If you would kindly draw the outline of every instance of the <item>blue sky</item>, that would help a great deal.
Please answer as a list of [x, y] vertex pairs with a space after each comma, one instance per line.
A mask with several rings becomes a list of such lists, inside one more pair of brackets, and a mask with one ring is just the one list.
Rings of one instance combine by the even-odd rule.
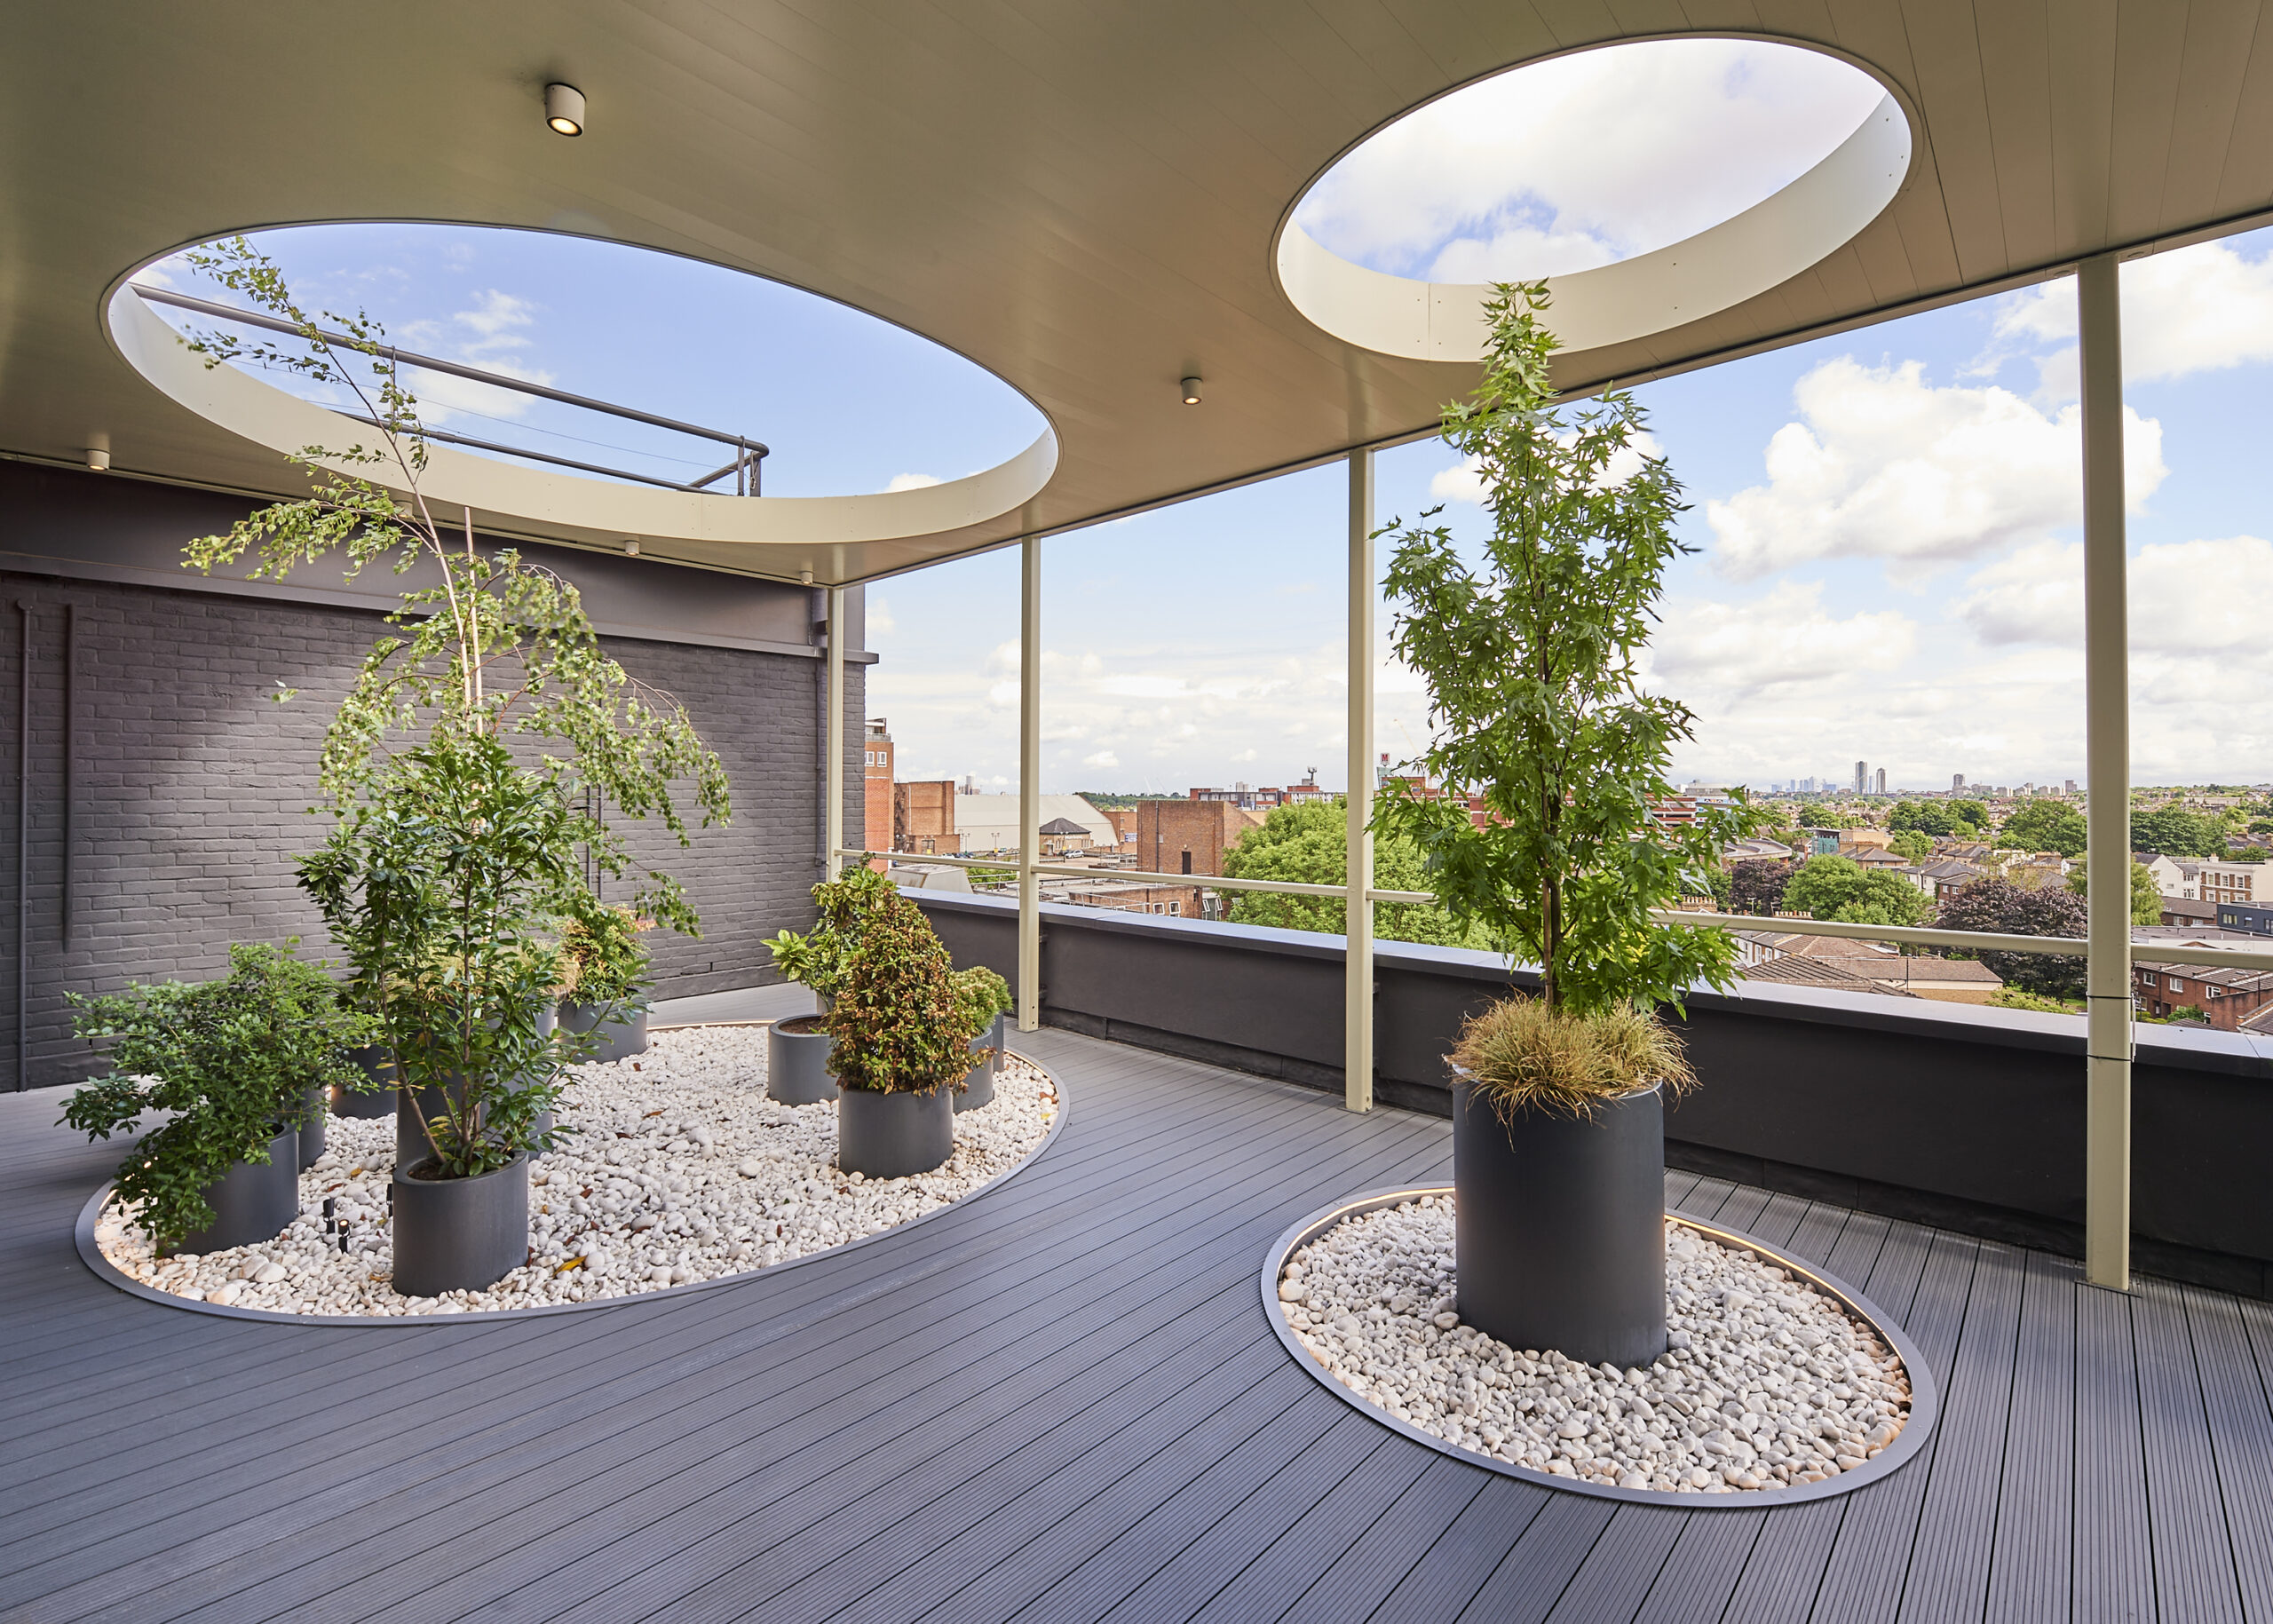
[[[1683, 775], [1757, 784], [1845, 774], [1862, 757], [1911, 788], [2083, 776], [2073, 281], [2060, 281], [1643, 386], [1653, 440], [1695, 502], [1683, 534], [1699, 551], [1671, 571], [1650, 677], [1699, 712], [1698, 739], [1677, 759]], [[466, 227], [373, 226], [271, 232], [263, 240], [310, 303], [368, 306], [406, 345], [767, 440], [769, 493], [831, 495], [960, 476], [1023, 448], [1041, 420], [1014, 390], [924, 340], [788, 288], [614, 244]], [[1180, 790], [1194, 783], [1343, 781], [1343, 474], [1325, 468], [1049, 540], [1044, 545], [1044, 788]], [[2273, 235], [2261, 233], [2135, 262], [2124, 270], [2134, 600], [2134, 774], [2140, 782], [2273, 779], [2273, 725], [2256, 701], [2273, 675], [2273, 522], [2260, 471], [2273, 361]], [[1510, 74], [1466, 112], [1446, 98], [1378, 164], [1361, 148], [1303, 210], [1322, 242], [1388, 270], [1536, 273], [1639, 253], [1754, 202], [1836, 144], [1875, 95], [1804, 51], [1713, 42], [1713, 51], [1616, 75], [1581, 58], [1536, 106], [1578, 95], [1588, 73], [1656, 110], [1608, 165], [1509, 125]], [[871, 592], [872, 713], [891, 719], [904, 775], [1015, 782], [1018, 562], [1009, 551], [882, 582]], [[440, 379], [423, 391], [438, 424], [667, 473], [725, 460], [702, 445]], [[1483, 521], [1450, 452], [1429, 441], [1381, 455], [1379, 516], [1412, 518], [1437, 501], [1466, 535]], [[1387, 657], [1388, 606], [1376, 654], [1379, 746], [1401, 757], [1423, 736], [1424, 696]], [[1718, 156], [1696, 179], [1670, 187], [1651, 154], [1683, 139]], [[1432, 178], [1420, 208], [1398, 186], [1415, 171]]]

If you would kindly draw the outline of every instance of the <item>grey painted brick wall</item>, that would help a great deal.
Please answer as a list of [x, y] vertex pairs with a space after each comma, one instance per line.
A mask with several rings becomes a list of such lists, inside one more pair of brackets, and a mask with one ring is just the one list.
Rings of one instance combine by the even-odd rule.
[[[0, 572], [0, 1087], [44, 1086], [85, 1076], [87, 1051], [71, 1037], [67, 993], [116, 989], [131, 979], [210, 977], [225, 968], [229, 942], [297, 935], [328, 950], [319, 919], [294, 885], [289, 860], [321, 838], [321, 820], [307, 814], [321, 729], [382, 622], [363, 611]], [[696, 831], [691, 851], [638, 830], [634, 848], [685, 879], [705, 918], [703, 939], [652, 936], [661, 992], [669, 996], [773, 980], [761, 939], [808, 922], [819, 859], [821, 661], [795, 655], [612, 638], [606, 649], [636, 677], [677, 693], [728, 768], [734, 803], [731, 826]], [[846, 834], [860, 838], [862, 670], [849, 667], [845, 732]], [[21, 655], [29, 647], [29, 733], [20, 737]], [[67, 870], [66, 735], [75, 741]], [[73, 718], [66, 720], [66, 630], [75, 646]], [[281, 682], [301, 692], [285, 705], [263, 697]], [[18, 867], [19, 806], [29, 862]], [[19, 743], [28, 748], [28, 778], [18, 776]]]

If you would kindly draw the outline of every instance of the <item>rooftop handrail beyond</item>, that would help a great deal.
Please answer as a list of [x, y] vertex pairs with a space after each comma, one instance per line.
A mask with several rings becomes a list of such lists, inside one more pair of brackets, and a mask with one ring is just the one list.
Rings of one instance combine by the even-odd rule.
[[[1661, 910], [1652, 915], [1657, 923], [1670, 925], [1699, 925], [1983, 951], [2085, 956], [2089, 945], [2081, 938], [2031, 936], [1694, 911]], [[1055, 876], [1114, 879], [1342, 899], [1347, 887], [1315, 883], [1037, 863], [1031, 866], [1033, 873]], [[2182, 954], [2187, 963], [2273, 970], [2273, 950], [2187, 944]], [[881, 858], [976, 869], [1015, 867], [1016, 857], [978, 858], [841, 849], [838, 857], [854, 860]], [[1437, 900], [1432, 892], [1369, 889], [1366, 896], [1371, 902], [1429, 906]], [[2134, 957], [2140, 947], [2161, 945], [2134, 943]]]
[[[571, 392], [504, 374], [382, 345], [376, 352], [394, 363], [461, 378], [735, 448], [737, 458], [691, 482], [674, 481], [428, 428], [419, 430], [420, 438], [510, 455], [675, 489], [699, 491], [725, 476], [748, 470], [748, 495], [757, 495], [763, 460], [771, 448], [743, 434], [714, 429]], [[291, 322], [230, 305], [134, 283], [134, 291], [145, 300], [291, 337], [306, 336]], [[360, 348], [348, 336], [318, 328], [317, 334], [328, 344]], [[338, 415], [374, 426], [382, 426], [372, 418], [343, 412]]]

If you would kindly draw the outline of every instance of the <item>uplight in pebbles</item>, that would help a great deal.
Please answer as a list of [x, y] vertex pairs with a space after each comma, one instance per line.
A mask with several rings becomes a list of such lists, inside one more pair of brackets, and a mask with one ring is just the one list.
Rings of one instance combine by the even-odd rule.
[[1818, 1482], [1857, 1468], [1892, 1442], [1908, 1418], [1911, 1390], [1899, 1357], [1838, 1301], [1749, 1251], [1727, 1248], [1678, 1223], [1667, 1229], [1667, 1324], [1672, 1349], [1646, 1370], [1580, 1366], [1552, 1351], [1512, 1350], [1461, 1323], [1455, 1310], [1453, 1206], [1450, 1195], [1429, 1195], [1347, 1219], [1289, 1256], [1277, 1287], [1281, 1306], [1304, 1348], [1355, 1396], [1456, 1446], [1518, 1465], [1609, 1486], [1725, 1494]]
[[613, 1298], [755, 1270], [859, 1239], [935, 1211], [1016, 1168], [1042, 1141], [1058, 1107], [1052, 1079], [1024, 1060], [1006, 1056], [990, 1105], [956, 1114], [954, 1154], [932, 1174], [872, 1182], [836, 1170], [836, 1103], [790, 1107], [764, 1096], [765, 1032], [762, 1027], [709, 1026], [657, 1032], [642, 1057], [578, 1068], [561, 1114], [583, 1130], [534, 1165], [530, 1194], [532, 1261], [487, 1291], [408, 1299], [392, 1291], [387, 1219], [395, 1134], [394, 1118], [330, 1120], [326, 1156], [301, 1176], [301, 1216], [281, 1238], [257, 1247], [159, 1260], [130, 1212], [107, 1207], [95, 1229], [105, 1258], [131, 1278], [176, 1295], [226, 1306], [314, 1315], [414, 1316], [507, 1310]]

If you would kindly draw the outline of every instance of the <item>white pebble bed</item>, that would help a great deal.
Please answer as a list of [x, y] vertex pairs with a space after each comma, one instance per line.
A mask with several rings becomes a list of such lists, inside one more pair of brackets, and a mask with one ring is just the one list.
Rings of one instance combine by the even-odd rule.
[[[105, 1258], [132, 1279], [194, 1302], [313, 1316], [423, 1316], [530, 1308], [620, 1297], [764, 1268], [923, 1217], [1016, 1168], [1043, 1140], [1057, 1108], [1054, 1082], [1042, 1070], [1006, 1054], [990, 1105], [956, 1114], [954, 1154], [931, 1174], [871, 1181], [836, 1171], [836, 1104], [776, 1105], [764, 1094], [765, 1030], [754, 1026], [709, 1026], [658, 1032], [639, 1058], [578, 1068], [559, 1116], [582, 1130], [533, 1165], [530, 1211], [533, 1260], [488, 1290], [405, 1298], [392, 1288], [387, 1196], [394, 1160], [395, 1119], [330, 1119], [325, 1155], [301, 1176], [301, 1217], [273, 1242], [202, 1255], [158, 1258], [130, 1211], [115, 1203], [99, 1216], [95, 1235]], [[326, 1198], [346, 1229], [346, 1251], [323, 1222]]]
[[1510, 1349], [1461, 1322], [1455, 1309], [1453, 1199], [1432, 1194], [1347, 1219], [1289, 1256], [1277, 1287], [1282, 1308], [1306, 1350], [1357, 1398], [1456, 1446], [1513, 1464], [1604, 1485], [1676, 1493], [1726, 1493], [1778, 1490], [1850, 1472], [1890, 1444], [1908, 1419], [1911, 1389], [1898, 1355], [1837, 1300], [1751, 1251], [1725, 1247], [1678, 1223], [1667, 1228], [1667, 1352], [1646, 1370], [1580, 1366], [1551, 1351]]

